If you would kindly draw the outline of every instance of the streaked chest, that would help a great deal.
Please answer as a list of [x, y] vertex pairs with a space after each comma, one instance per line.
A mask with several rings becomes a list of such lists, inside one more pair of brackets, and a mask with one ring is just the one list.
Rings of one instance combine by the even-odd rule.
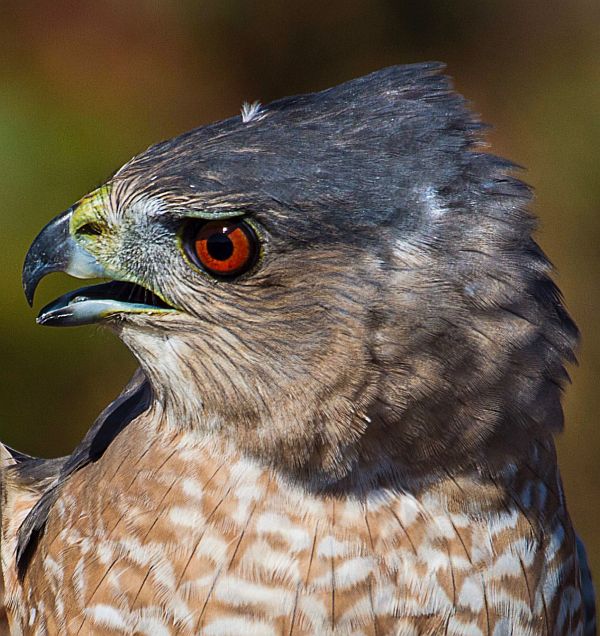
[[198, 447], [182, 434], [159, 447], [129, 442], [109, 448], [102, 460], [83, 469], [67, 484], [50, 517], [46, 531], [28, 571], [17, 612], [25, 633], [266, 634], [510, 634], [579, 634], [580, 601], [572, 543], [574, 536], [558, 495], [543, 479], [521, 479], [512, 500], [486, 516], [467, 514], [449, 505], [442, 488], [415, 495], [381, 490], [364, 499], [319, 497], [290, 486], [247, 460]]

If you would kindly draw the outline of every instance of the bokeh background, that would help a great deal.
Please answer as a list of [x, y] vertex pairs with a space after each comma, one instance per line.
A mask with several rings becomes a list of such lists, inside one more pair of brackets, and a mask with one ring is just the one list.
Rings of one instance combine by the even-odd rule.
[[[123, 162], [152, 143], [210, 121], [236, 114], [243, 100], [269, 100], [289, 94], [320, 89], [387, 65], [435, 59], [445, 61], [457, 86], [494, 127], [489, 136], [495, 151], [528, 168], [525, 178], [536, 189], [535, 211], [542, 220], [538, 239], [557, 267], [559, 283], [583, 334], [579, 367], [571, 369], [574, 382], [565, 395], [567, 429], [557, 444], [572, 515], [589, 548], [593, 566], [600, 581], [600, 385], [600, 213], [600, 2], [594, 0], [306, 0], [296, 3], [283, 0], [126, 0], [0, 0], [0, 290], [1, 294], [0, 439], [21, 450], [44, 456], [64, 455], [75, 446], [103, 406], [118, 393], [135, 367], [130, 354], [113, 336], [93, 327], [59, 330], [38, 327], [20, 289], [20, 270], [28, 245], [43, 224], [101, 182]], [[74, 285], [56, 274], [43, 283], [36, 308]]]

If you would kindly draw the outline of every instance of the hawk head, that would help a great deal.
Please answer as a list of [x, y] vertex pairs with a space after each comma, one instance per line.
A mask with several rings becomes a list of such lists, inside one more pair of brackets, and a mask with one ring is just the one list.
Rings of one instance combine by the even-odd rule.
[[69, 292], [40, 311], [39, 323], [58, 326], [100, 323], [115, 331], [136, 356], [153, 390], [153, 404], [166, 426], [188, 428], [219, 439], [291, 476], [319, 486], [378, 481], [393, 474], [427, 478], [436, 473], [502, 465], [522, 452], [533, 436], [545, 435], [561, 427], [560, 387], [565, 377], [563, 361], [571, 358], [577, 330], [564, 310], [546, 258], [531, 237], [535, 222], [527, 211], [529, 188], [508, 174], [512, 165], [481, 150], [480, 126], [435, 63], [389, 68], [325, 91], [246, 108], [242, 115], [189, 132], [149, 148], [124, 165], [104, 184], [46, 226], [31, 247], [24, 266], [24, 287], [30, 302], [40, 278], [57, 269], [81, 278], [102, 277], [110, 282]]

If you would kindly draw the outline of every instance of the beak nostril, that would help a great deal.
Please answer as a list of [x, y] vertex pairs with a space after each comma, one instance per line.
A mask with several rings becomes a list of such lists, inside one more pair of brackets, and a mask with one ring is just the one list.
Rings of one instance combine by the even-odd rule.
[[76, 234], [80, 235], [97, 236], [102, 234], [102, 227], [97, 223], [93, 222], [89, 222], [84, 224], [75, 231]]

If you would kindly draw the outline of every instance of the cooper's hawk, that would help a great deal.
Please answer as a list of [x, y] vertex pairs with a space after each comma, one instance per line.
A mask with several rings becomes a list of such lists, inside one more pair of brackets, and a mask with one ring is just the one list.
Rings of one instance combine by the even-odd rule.
[[562, 426], [560, 392], [578, 334], [550, 277], [550, 265], [533, 240], [528, 188], [510, 175], [512, 164], [479, 150], [481, 127], [433, 64], [389, 68], [326, 91], [245, 108], [241, 116], [201, 128], [149, 148], [41, 231], [26, 257], [23, 285], [30, 302], [40, 278], [59, 269], [81, 278], [106, 277], [110, 282], [69, 292], [42, 310], [37, 321], [55, 326], [101, 323], [116, 332], [138, 359], [141, 368], [123, 394], [106, 409], [70, 457], [41, 461], [4, 450], [1, 554], [7, 617], [13, 634], [350, 634], [557, 635], [594, 633], [590, 575], [566, 509], [552, 437]]

